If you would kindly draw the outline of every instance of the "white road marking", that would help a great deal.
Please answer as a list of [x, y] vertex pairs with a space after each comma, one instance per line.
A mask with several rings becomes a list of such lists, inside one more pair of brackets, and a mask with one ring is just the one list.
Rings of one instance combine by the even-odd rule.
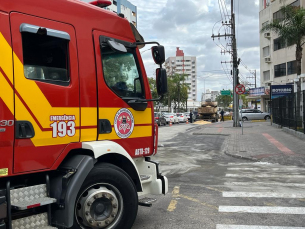
[[284, 167], [271, 168], [273, 167], [256, 167], [248, 168], [250, 167], [245, 168], [241, 167], [227, 168], [227, 170], [231, 170], [236, 171], [244, 170], [251, 171], [263, 170], [282, 171], [286, 171], [284, 170], [291, 171], [305, 171], [305, 168], [291, 167], [287, 167], [283, 166]]
[[305, 193], [288, 193], [270, 192], [223, 192], [223, 197], [245, 197], [264, 198], [305, 198]]
[[251, 225], [231, 225], [217, 224], [216, 227], [216, 229], [305, 229], [305, 227], [293, 227], [277, 226], [267, 226]]
[[274, 164], [267, 162], [256, 162], [252, 163], [254, 162], [244, 163], [237, 163], [231, 162], [233, 163], [228, 163], [228, 165], [233, 165], [237, 166], [244, 165], [253, 165], [251, 166], [255, 165], [253, 166], [260, 165], [258, 166], [263, 165], [280, 165], [278, 164]]
[[305, 207], [278, 207], [260, 206], [219, 206], [219, 212], [241, 213], [252, 213], [271, 214], [305, 214]]
[[293, 183], [288, 183], [270, 182], [225, 182], [224, 186], [246, 186], [250, 187], [257, 186], [261, 187], [261, 186], [265, 187], [266, 186], [282, 186], [299, 187], [305, 187], [305, 184]]
[[305, 175], [292, 175], [276, 174], [277, 175], [269, 174], [226, 174], [226, 177], [238, 177], [242, 178], [243, 177], [252, 178], [250, 177], [255, 178], [277, 178], [275, 177], [284, 178], [300, 178], [305, 179]]

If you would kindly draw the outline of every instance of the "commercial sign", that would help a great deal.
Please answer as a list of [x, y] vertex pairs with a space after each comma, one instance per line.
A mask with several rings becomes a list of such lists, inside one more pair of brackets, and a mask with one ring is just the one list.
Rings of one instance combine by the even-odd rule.
[[259, 87], [257, 88], [250, 88], [249, 91], [250, 97], [255, 96], [257, 96], [266, 95], [265, 91], [265, 87]]
[[271, 85], [271, 99], [277, 98], [278, 97], [289, 96], [293, 94], [294, 93], [293, 89], [293, 85]]

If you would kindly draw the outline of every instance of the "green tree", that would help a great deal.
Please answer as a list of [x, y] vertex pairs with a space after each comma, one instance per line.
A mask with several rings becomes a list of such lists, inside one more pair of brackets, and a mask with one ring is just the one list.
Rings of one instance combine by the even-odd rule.
[[218, 102], [218, 106], [226, 108], [226, 107], [230, 107], [228, 106], [232, 103], [233, 99], [231, 96], [232, 95], [220, 95], [216, 97], [216, 101]]
[[[305, 42], [305, 9], [303, 8], [292, 6], [283, 6], [280, 10], [282, 16], [281, 20], [274, 20], [262, 27], [261, 32], [262, 33], [266, 31], [272, 31], [279, 35], [280, 39], [287, 44], [292, 45], [296, 45], [296, 52], [295, 52], [297, 67], [297, 75], [301, 75], [301, 66], [302, 54], [303, 46]], [[298, 101], [300, 101], [301, 87], [301, 78], [297, 83], [297, 95]]]
[[248, 101], [247, 96], [248, 95], [243, 94], [239, 96], [241, 97], [239, 98], [243, 101], [243, 105], [242, 108], [247, 108], [248, 104], [249, 99]]
[[185, 74], [180, 74], [176, 73], [172, 75], [171, 76], [171, 84], [172, 103], [174, 104], [174, 108], [176, 111], [180, 111], [181, 106], [183, 107], [186, 105], [188, 94], [187, 92], [189, 87], [185, 82], [187, 75]]
[[[156, 81], [156, 79], [152, 77], [148, 77], [149, 84], [151, 93], [153, 99], [158, 98], [159, 96], [157, 92]], [[154, 106], [155, 108], [157, 103], [162, 103], [162, 101], [156, 102], [158, 101], [154, 101]]]

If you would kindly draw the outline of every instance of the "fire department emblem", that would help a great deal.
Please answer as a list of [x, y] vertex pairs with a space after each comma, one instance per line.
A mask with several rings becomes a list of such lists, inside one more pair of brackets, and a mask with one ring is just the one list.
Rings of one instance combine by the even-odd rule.
[[132, 134], [134, 127], [134, 119], [132, 114], [128, 109], [124, 108], [122, 108], [116, 113], [114, 121], [114, 126], [116, 134], [121, 138], [127, 138]]

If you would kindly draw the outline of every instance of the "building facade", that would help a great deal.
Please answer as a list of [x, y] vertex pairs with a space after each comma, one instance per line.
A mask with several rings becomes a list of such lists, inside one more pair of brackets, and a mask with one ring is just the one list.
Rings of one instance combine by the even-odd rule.
[[216, 101], [217, 96], [221, 95], [220, 94], [220, 91], [211, 91], [210, 89], [206, 89], [206, 91], [202, 93], [201, 100], [203, 102], [210, 99], [212, 101]]
[[[108, 10], [118, 14], [120, 13], [124, 14], [125, 18], [131, 23], [133, 23], [137, 28], [137, 7], [127, 0], [108, 0], [112, 2], [112, 4], [105, 8]], [[83, 0], [81, 1], [87, 2], [91, 2], [94, 0]]]
[[187, 78], [185, 82], [189, 85], [188, 96], [188, 104], [193, 101], [196, 101], [197, 97], [197, 68], [196, 57], [194, 56], [185, 56], [183, 50], [180, 50], [178, 46], [176, 52], [176, 57], [170, 57], [166, 59], [165, 64], [166, 68], [171, 72], [181, 74], [186, 74]]
[[[266, 88], [268, 90], [271, 85], [283, 85], [290, 84], [294, 85], [294, 88], [296, 92], [296, 83], [297, 79], [296, 68], [295, 45], [291, 45], [283, 43], [279, 38], [277, 34], [273, 32], [265, 32], [260, 34], [260, 66], [261, 86]], [[288, 0], [284, 1], [276, 0], [259, 0], [259, 7], [260, 10], [259, 15], [259, 26], [260, 30], [266, 24], [273, 20], [277, 20], [281, 18], [280, 8], [284, 5], [282, 4], [304, 7], [305, 5], [305, 0]], [[267, 92], [266, 95], [261, 96], [261, 109], [264, 111], [268, 111], [270, 106], [270, 97]], [[305, 65], [303, 60], [302, 62], [302, 73], [304, 73]], [[305, 49], [303, 49], [303, 59], [305, 55]], [[305, 88], [303, 82], [302, 87], [304, 91]]]

